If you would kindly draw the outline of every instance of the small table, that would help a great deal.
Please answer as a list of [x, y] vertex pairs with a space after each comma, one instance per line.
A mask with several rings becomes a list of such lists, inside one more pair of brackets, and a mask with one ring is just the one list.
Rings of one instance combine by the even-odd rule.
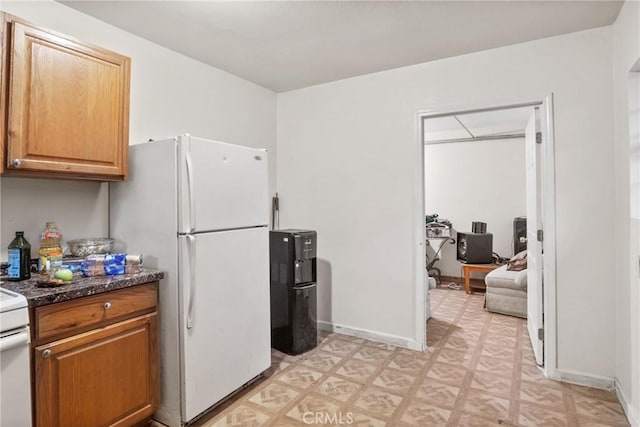
[[470, 281], [470, 273], [474, 271], [487, 273], [499, 267], [504, 264], [494, 264], [496, 263], [488, 264], [467, 264], [463, 263], [462, 266], [465, 282], [465, 292], [469, 295], [471, 292]]

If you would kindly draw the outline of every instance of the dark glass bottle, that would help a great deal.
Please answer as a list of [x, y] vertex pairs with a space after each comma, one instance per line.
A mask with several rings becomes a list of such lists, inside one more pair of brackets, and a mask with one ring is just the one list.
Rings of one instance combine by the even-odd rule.
[[9, 267], [7, 271], [8, 275], [7, 279], [13, 281], [25, 280], [30, 278], [30, 260], [31, 246], [24, 237], [24, 231], [17, 231], [16, 236], [8, 247], [8, 259]]

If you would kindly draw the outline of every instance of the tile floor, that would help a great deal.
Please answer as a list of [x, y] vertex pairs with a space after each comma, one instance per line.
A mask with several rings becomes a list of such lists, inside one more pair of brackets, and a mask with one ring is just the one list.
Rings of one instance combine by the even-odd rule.
[[486, 312], [483, 308], [483, 295], [467, 295], [462, 291], [440, 288], [430, 291], [433, 317], [428, 322], [428, 351], [422, 353], [337, 334], [321, 334], [319, 347], [295, 358], [273, 350], [272, 367], [266, 378], [243, 391], [195, 425], [203, 427], [339, 425], [374, 426], [560, 426], [629, 426], [614, 393], [546, 380], [535, 365], [524, 320]]

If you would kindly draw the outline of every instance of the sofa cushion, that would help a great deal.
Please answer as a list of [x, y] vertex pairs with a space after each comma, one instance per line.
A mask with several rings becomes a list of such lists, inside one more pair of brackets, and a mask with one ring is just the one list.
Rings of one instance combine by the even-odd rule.
[[517, 291], [510, 289], [501, 288], [499, 289], [488, 289], [485, 298], [487, 311], [525, 318], [527, 317], [527, 303], [526, 294], [521, 291]]
[[527, 287], [527, 270], [515, 271], [507, 270], [507, 265], [504, 265], [488, 273], [485, 277], [485, 283], [488, 287], [501, 288], [505, 288], [526, 291]]

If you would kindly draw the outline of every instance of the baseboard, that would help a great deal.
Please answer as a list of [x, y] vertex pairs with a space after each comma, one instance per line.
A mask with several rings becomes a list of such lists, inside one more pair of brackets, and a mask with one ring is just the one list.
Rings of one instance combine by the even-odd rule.
[[[441, 286], [445, 286], [451, 283], [455, 283], [464, 286], [464, 279], [463, 277], [443, 275], [439, 277], [440, 281], [439, 283]], [[474, 288], [484, 288], [485, 284], [484, 279], [470, 278], [470, 286]]]
[[574, 384], [586, 386], [610, 391], [614, 391], [614, 379], [612, 378], [576, 372], [557, 369], [554, 373], [549, 375], [549, 378], [556, 380]]
[[640, 427], [640, 417], [637, 411], [633, 408], [632, 403], [627, 397], [624, 393], [617, 379], [615, 379], [615, 391], [618, 398], [623, 408], [631, 427]]
[[403, 337], [384, 333], [346, 326], [318, 320], [318, 328], [325, 331], [333, 332], [356, 337], [384, 343], [413, 350], [423, 351], [422, 349], [417, 348], [418, 346], [415, 340]]
[[440, 279], [441, 284], [447, 284], [452, 282], [455, 283], [464, 285], [464, 278], [456, 276], [451, 276], [443, 275], [439, 277]]

